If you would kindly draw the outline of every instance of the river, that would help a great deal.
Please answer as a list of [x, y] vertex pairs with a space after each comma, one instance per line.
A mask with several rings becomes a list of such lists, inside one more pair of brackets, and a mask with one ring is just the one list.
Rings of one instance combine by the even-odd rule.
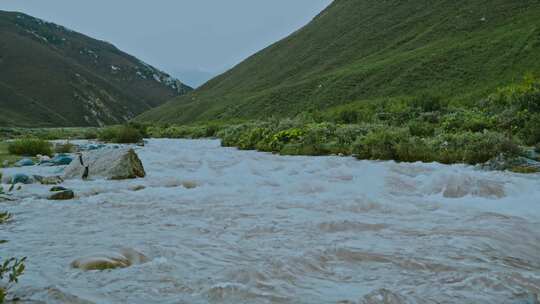
[[[432, 164], [361, 161], [348, 157], [288, 157], [221, 147], [217, 140], [181, 140], [153, 139], [137, 151], [147, 171], [147, 178], [127, 181], [68, 181], [63, 185], [74, 190], [77, 196], [75, 200], [59, 202], [45, 200], [46, 186], [28, 185], [18, 193], [19, 202], [0, 203], [0, 208], [14, 214], [14, 222], [0, 226], [0, 238], [10, 241], [0, 246], [0, 256], [28, 256], [27, 271], [12, 292], [28, 303], [396, 303], [533, 303], [540, 292], [540, 176], [481, 171], [469, 166]], [[122, 269], [86, 272], [69, 266], [74, 259], [100, 252], [117, 252], [122, 248], [131, 248], [148, 256], [149, 262]], [[58, 167], [34, 167], [35, 173], [54, 174]], [[31, 169], [13, 168], [4, 173], [12, 173]]]

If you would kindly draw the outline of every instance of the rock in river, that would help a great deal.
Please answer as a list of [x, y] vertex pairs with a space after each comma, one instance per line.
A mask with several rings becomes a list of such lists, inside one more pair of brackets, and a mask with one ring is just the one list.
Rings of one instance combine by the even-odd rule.
[[74, 268], [80, 269], [88, 271], [93, 270], [103, 270], [121, 268], [125, 268], [137, 264], [141, 264], [147, 262], [148, 258], [143, 254], [132, 249], [123, 249], [118, 253], [102, 253], [89, 256], [78, 259], [72, 262], [71, 265]]
[[146, 174], [141, 161], [133, 149], [128, 149], [121, 148], [117, 149], [104, 149], [91, 151], [81, 154], [65, 169], [64, 176], [67, 179], [82, 178], [90, 178], [99, 177], [113, 180], [130, 179], [140, 177], [145, 177]]
[[68, 189], [68, 190], [59, 191], [52, 194], [47, 198], [50, 200], [70, 200], [74, 198], [74, 193], [73, 191]]
[[17, 173], [12, 176], [3, 176], [2, 179], [2, 183], [7, 184], [32, 184], [34, 181], [31, 177], [25, 174], [21, 173]]
[[51, 161], [54, 165], [59, 166], [65, 165], [69, 165], [73, 160], [70, 156], [63, 154], [58, 154], [60, 155], [56, 155]]
[[16, 162], [16, 164], [15, 164], [17, 167], [32, 166], [34, 165], [34, 163], [31, 159], [27, 158], [25, 158]]

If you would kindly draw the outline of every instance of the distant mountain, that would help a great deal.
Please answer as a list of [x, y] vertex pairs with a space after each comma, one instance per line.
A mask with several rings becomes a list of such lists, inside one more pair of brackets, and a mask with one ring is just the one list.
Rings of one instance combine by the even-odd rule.
[[336, 0], [304, 28], [249, 58], [234, 68], [210, 81], [196, 91], [173, 100], [140, 116], [140, 121], [187, 122], [206, 120], [244, 118], [262, 118], [272, 116], [290, 116], [306, 110], [323, 110], [346, 104], [396, 97], [410, 97], [425, 93], [437, 95], [456, 102], [464, 102], [482, 97], [501, 86], [523, 77], [527, 72], [540, 73], [540, 2], [536, 0]]
[[0, 11], [0, 126], [94, 126], [121, 123], [172, 98], [189, 92], [191, 88], [165, 73], [119, 50], [109, 43], [93, 39], [60, 26], [20, 13]]

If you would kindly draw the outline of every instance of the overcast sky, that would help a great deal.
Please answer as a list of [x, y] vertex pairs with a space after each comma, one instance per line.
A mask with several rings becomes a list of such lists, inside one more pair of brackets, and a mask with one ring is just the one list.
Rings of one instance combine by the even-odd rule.
[[250, 55], [293, 32], [307, 23], [333, 0], [156, 0], [152, 1], [134, 0], [0, 0], [0, 10], [18, 11], [59, 24], [93, 37], [110, 42], [125, 51], [145, 61], [170, 73], [191, 85], [198, 85], [203, 81], [230, 68]]

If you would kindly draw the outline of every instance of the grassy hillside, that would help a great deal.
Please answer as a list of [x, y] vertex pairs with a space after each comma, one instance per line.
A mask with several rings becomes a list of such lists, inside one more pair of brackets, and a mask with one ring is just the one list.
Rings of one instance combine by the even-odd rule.
[[179, 81], [125, 53], [108, 43], [96, 40], [54, 24], [19, 13], [0, 12], [0, 126], [91, 126], [124, 122], [143, 112], [161, 104], [169, 99], [192, 90]]
[[377, 101], [393, 98], [404, 99], [427, 94], [439, 96], [454, 103], [468, 104], [486, 96], [497, 88], [521, 79], [525, 73], [540, 73], [540, 2], [536, 0], [515, 1], [511, 0], [391, 0], [379, 1], [357, 0], [336, 0], [309, 24], [289, 37], [263, 50], [224, 74], [212, 80], [198, 90], [169, 102], [138, 117], [138, 121], [151, 121], [185, 123], [208, 120], [257, 119], [272, 116], [293, 116], [303, 111], [331, 109], [343, 105], [354, 107], [368, 101]]

